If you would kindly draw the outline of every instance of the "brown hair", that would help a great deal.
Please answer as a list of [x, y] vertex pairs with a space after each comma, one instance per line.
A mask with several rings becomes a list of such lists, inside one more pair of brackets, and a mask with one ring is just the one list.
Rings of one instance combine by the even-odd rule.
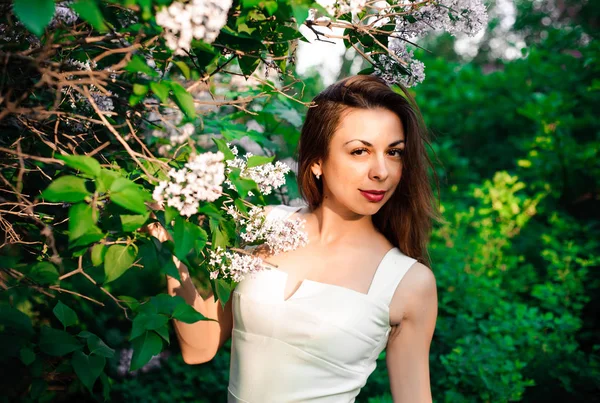
[[399, 86], [402, 93], [397, 93], [379, 77], [367, 75], [358, 75], [341, 80], [328, 87], [312, 100], [316, 105], [308, 110], [302, 130], [298, 148], [298, 186], [302, 195], [312, 209], [320, 205], [322, 201], [322, 183], [313, 176], [311, 166], [318, 161], [327, 159], [330, 142], [345, 112], [350, 108], [360, 108], [364, 109], [385, 108], [395, 113], [401, 120], [406, 138], [405, 149], [403, 156], [403, 172], [400, 183], [391, 198], [373, 217], [374, 225], [392, 244], [400, 249], [403, 253], [429, 265], [427, 246], [433, 219], [438, 219], [438, 211], [433, 203], [434, 197], [428, 175], [428, 168], [432, 168], [437, 183], [437, 178], [425, 146], [430, 145], [427, 130], [416, 102], [403, 86]]

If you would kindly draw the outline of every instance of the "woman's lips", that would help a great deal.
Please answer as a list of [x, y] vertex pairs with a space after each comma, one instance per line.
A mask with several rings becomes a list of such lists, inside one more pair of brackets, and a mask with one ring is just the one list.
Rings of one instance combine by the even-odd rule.
[[385, 191], [367, 191], [359, 190], [362, 195], [368, 200], [371, 202], [377, 202], [381, 201], [384, 197], [385, 193]]

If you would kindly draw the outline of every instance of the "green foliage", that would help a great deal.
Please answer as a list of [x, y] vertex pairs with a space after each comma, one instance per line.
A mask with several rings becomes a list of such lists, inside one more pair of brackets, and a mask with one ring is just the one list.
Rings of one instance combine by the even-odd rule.
[[55, 11], [55, 7], [54, 0], [15, 0], [13, 7], [15, 14], [26, 27], [32, 32], [39, 37], [43, 34], [45, 28], [50, 22]]
[[[433, 148], [442, 163], [438, 171], [442, 181], [442, 209], [445, 221], [435, 228], [430, 247], [439, 298], [439, 315], [431, 351], [431, 375], [434, 399], [447, 402], [593, 400], [600, 389], [598, 321], [594, 313], [598, 305], [600, 246], [598, 204], [587, 196], [599, 187], [597, 156], [600, 145], [598, 120], [594, 117], [600, 105], [600, 94], [594, 87], [599, 49], [593, 42], [572, 52], [561, 52], [579, 41], [581, 32], [553, 30], [545, 41], [529, 49], [527, 58], [505, 63], [500, 71], [484, 74], [475, 64], [459, 65], [440, 59], [425, 60], [428, 77], [414, 92], [434, 137]], [[362, 393], [363, 398], [380, 395], [388, 387], [384, 359]]]

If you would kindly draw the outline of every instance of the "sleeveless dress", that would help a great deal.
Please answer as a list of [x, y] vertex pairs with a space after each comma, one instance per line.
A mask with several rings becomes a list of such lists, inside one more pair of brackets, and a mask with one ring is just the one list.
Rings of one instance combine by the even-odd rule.
[[[379, 264], [367, 294], [336, 285], [322, 283], [306, 279], [288, 299], [284, 300], [287, 272], [268, 268], [242, 280], [232, 294], [233, 323], [228, 402], [267, 403], [312, 402], [326, 403], [353, 402], [370, 375], [376, 367], [376, 360], [386, 345], [390, 331], [389, 304], [399, 283], [416, 260], [405, 255], [396, 247], [387, 252]], [[301, 208], [282, 205], [273, 208], [266, 219], [287, 217]]]

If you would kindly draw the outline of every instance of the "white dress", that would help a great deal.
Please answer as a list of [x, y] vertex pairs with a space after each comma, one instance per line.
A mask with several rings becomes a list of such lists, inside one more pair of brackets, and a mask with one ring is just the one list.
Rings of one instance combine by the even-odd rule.
[[[340, 286], [304, 280], [294, 294], [284, 300], [287, 272], [268, 268], [240, 282], [232, 294], [233, 325], [228, 402], [275, 403], [302, 402], [353, 402], [370, 375], [376, 367], [376, 360], [386, 345], [390, 331], [389, 304], [399, 283], [416, 260], [405, 255], [396, 247], [387, 252], [379, 264], [367, 294]], [[289, 216], [300, 208], [281, 205], [272, 209], [267, 219]]]

